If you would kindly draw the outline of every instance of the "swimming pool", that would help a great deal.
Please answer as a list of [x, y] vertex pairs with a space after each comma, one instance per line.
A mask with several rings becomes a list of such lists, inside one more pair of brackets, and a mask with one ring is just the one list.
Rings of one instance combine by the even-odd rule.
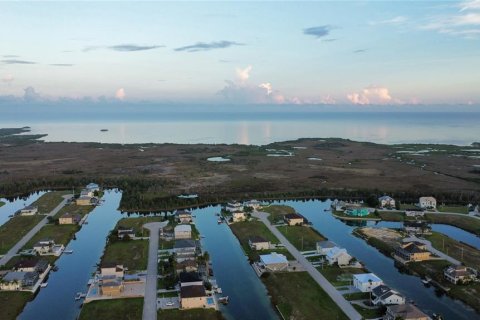
[[214, 303], [214, 299], [212, 297], [208, 297], [210, 298], [207, 298], [207, 304], [209, 305], [213, 305]]

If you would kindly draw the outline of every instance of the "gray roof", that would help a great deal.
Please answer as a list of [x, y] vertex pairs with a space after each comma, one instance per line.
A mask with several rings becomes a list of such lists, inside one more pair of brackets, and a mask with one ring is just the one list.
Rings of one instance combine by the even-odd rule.
[[15, 272], [9, 272], [3, 277], [3, 281], [8, 282], [18, 281], [22, 281], [30, 278], [34, 278], [36, 275], [36, 273], [34, 272], [19, 272], [13, 271]]
[[184, 248], [189, 248], [196, 247], [196, 242], [195, 240], [187, 239], [179, 239], [181, 240], [176, 240], [174, 246], [175, 249]]

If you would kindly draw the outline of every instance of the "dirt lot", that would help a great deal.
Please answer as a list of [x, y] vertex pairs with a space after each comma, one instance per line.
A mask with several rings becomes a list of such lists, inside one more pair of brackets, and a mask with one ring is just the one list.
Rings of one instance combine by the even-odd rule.
[[360, 228], [360, 232], [370, 238], [375, 238], [380, 240], [391, 245], [395, 245], [399, 243], [403, 235], [399, 232], [391, 229], [385, 228], [373, 228], [365, 227], [361, 229]]

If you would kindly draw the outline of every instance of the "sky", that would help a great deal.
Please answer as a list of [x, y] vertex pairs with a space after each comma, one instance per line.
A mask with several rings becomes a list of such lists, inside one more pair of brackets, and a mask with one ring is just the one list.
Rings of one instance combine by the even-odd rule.
[[105, 101], [122, 103], [144, 101], [162, 103], [234, 104], [377, 105], [480, 105], [480, 0], [467, 1], [344, 1], [300, 2], [112, 2], [0, 2], [0, 103], [43, 101], [60, 104], [66, 101]]

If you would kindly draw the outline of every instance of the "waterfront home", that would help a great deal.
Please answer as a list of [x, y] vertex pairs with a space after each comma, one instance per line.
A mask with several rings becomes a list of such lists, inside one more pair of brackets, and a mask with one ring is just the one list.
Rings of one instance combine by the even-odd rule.
[[436, 204], [436, 199], [433, 197], [420, 197], [419, 200], [419, 207], [423, 209], [436, 209], [437, 203]]
[[412, 221], [407, 220], [403, 222], [403, 226], [405, 231], [410, 234], [430, 234], [431, 232], [431, 228], [429, 224], [425, 221], [420, 221], [418, 220]]
[[331, 205], [332, 208], [336, 211], [343, 212], [345, 210], [347, 203], [345, 201], [335, 200], [334, 200]]
[[256, 200], [249, 200], [251, 201], [244, 202], [244, 207], [248, 207], [251, 208], [255, 210], [259, 209], [262, 205], [262, 204], [260, 201]]
[[88, 197], [92, 198], [94, 195], [93, 191], [88, 190], [86, 189], [82, 189], [80, 193], [80, 197]]
[[101, 295], [105, 296], [112, 297], [120, 296], [121, 294], [124, 290], [124, 286], [123, 282], [113, 278], [109, 278], [107, 277], [103, 279], [102, 278], [102, 283], [100, 287], [100, 291]]
[[369, 210], [366, 208], [357, 207], [347, 206], [346, 211], [345, 209], [345, 214], [349, 216], [356, 217], [364, 217], [369, 215]]
[[241, 211], [236, 211], [232, 213], [232, 218], [233, 222], [238, 222], [245, 221], [246, 217], [245, 212]]
[[244, 209], [243, 205], [241, 203], [237, 202], [230, 202], [226, 204], [225, 210], [231, 212], [239, 211], [243, 211]]
[[120, 226], [117, 231], [117, 237], [122, 240], [126, 238], [130, 239], [134, 239], [135, 237], [135, 231], [133, 228], [129, 228], [123, 227]]
[[198, 266], [197, 262], [193, 259], [187, 259], [180, 262], [177, 262], [175, 266], [176, 270], [176, 273], [179, 274], [183, 272], [194, 272], [198, 271]]
[[203, 281], [200, 276], [199, 273], [195, 272], [181, 272], [179, 275], [180, 285], [181, 287], [188, 286], [203, 285]]
[[275, 252], [268, 254], [264, 255], [260, 255], [260, 266], [263, 266], [266, 270], [275, 272], [278, 271], [286, 271], [288, 267], [288, 261], [285, 255], [276, 253], [277, 252]]
[[387, 207], [391, 208], [395, 208], [395, 201], [392, 197], [385, 195], [383, 196], [378, 198], [379, 204], [381, 208], [385, 208]]
[[100, 274], [102, 278], [107, 278], [113, 276], [116, 278], [121, 278], [123, 279], [125, 273], [125, 269], [123, 265], [119, 265], [115, 263], [111, 263], [107, 262], [108, 263], [103, 263], [100, 268]]
[[28, 287], [33, 287], [38, 280], [39, 276], [38, 272], [25, 272], [11, 271], [6, 274], [0, 281], [0, 289], [3, 290], [13, 291], [25, 289]]
[[30, 216], [34, 215], [38, 213], [38, 208], [39, 207], [30, 205], [28, 206], [27, 206], [22, 209], [20, 209], [19, 214], [19, 215], [24, 216]]
[[197, 241], [190, 239], [178, 239], [180, 240], [176, 240], [174, 246], [173, 250], [175, 254], [175, 258], [177, 262], [181, 262], [185, 260], [194, 259], [196, 255], [197, 249]]
[[372, 289], [372, 303], [375, 305], [384, 305], [405, 304], [405, 297], [398, 292], [385, 285], [380, 285]]
[[269, 249], [271, 244], [270, 241], [269, 241], [264, 238], [260, 236], [254, 236], [250, 238], [249, 239], [249, 245], [251, 249], [256, 250], [267, 250]]
[[467, 283], [471, 281], [475, 280], [478, 274], [477, 270], [464, 266], [463, 266], [454, 265], [450, 266], [444, 270], [444, 278], [454, 284], [460, 283], [461, 284]]
[[192, 216], [191, 212], [184, 210], [177, 210], [175, 214], [177, 221], [180, 221], [178, 222], [188, 224], [192, 222]]
[[353, 277], [353, 286], [362, 292], [370, 292], [375, 288], [383, 284], [383, 281], [373, 273], [367, 273], [363, 274], [354, 274]]
[[52, 248], [55, 244], [55, 242], [53, 240], [49, 239], [43, 239], [34, 244], [33, 249], [37, 254], [42, 255], [46, 255], [52, 252]]
[[293, 214], [286, 214], [284, 217], [284, 221], [290, 226], [298, 226], [303, 225], [305, 221], [303, 216], [300, 216], [302, 215], [295, 213], [291, 213]]
[[317, 253], [322, 255], [326, 255], [334, 248], [338, 246], [333, 242], [329, 241], [328, 241], [321, 241], [316, 243], [316, 247]]
[[387, 306], [387, 310], [385, 316], [384, 314], [383, 320], [395, 320], [399, 319], [406, 320], [430, 320], [431, 318], [415, 306], [411, 304], [401, 304], [395, 305]]
[[75, 214], [65, 213], [59, 219], [59, 223], [60, 225], [69, 224], [77, 224], [81, 221], [81, 217], [79, 214]]
[[100, 191], [100, 188], [98, 184], [94, 183], [89, 183], [86, 187], [85, 189], [92, 192]]
[[427, 249], [425, 244], [419, 242], [413, 241], [415, 242], [409, 242], [402, 244], [394, 249], [394, 258], [398, 261], [404, 263], [422, 261], [429, 260], [431, 257], [431, 253]]
[[182, 309], [186, 309], [203, 308], [207, 306], [207, 296], [204, 285], [191, 285], [189, 286], [182, 286], [180, 289], [180, 306]]
[[48, 269], [49, 265], [48, 261], [34, 257], [32, 257], [34, 258], [21, 260], [15, 264], [13, 269], [16, 271], [21, 272], [36, 272], [40, 274], [44, 272], [44, 271]]
[[81, 206], [87, 206], [95, 204], [97, 202], [94, 199], [94, 198], [87, 196], [80, 196], [80, 197], [76, 199], [76, 205]]
[[329, 265], [338, 264], [338, 266], [345, 266], [349, 264], [352, 259], [352, 257], [348, 254], [346, 249], [337, 247], [333, 248], [327, 252], [326, 257], [327, 260]]
[[177, 239], [188, 239], [192, 238], [192, 229], [190, 225], [186, 224], [181, 224], [174, 227], [174, 238]]
[[408, 208], [410, 209], [405, 209], [405, 215], [408, 217], [424, 217], [425, 213], [423, 209], [417, 208]]

